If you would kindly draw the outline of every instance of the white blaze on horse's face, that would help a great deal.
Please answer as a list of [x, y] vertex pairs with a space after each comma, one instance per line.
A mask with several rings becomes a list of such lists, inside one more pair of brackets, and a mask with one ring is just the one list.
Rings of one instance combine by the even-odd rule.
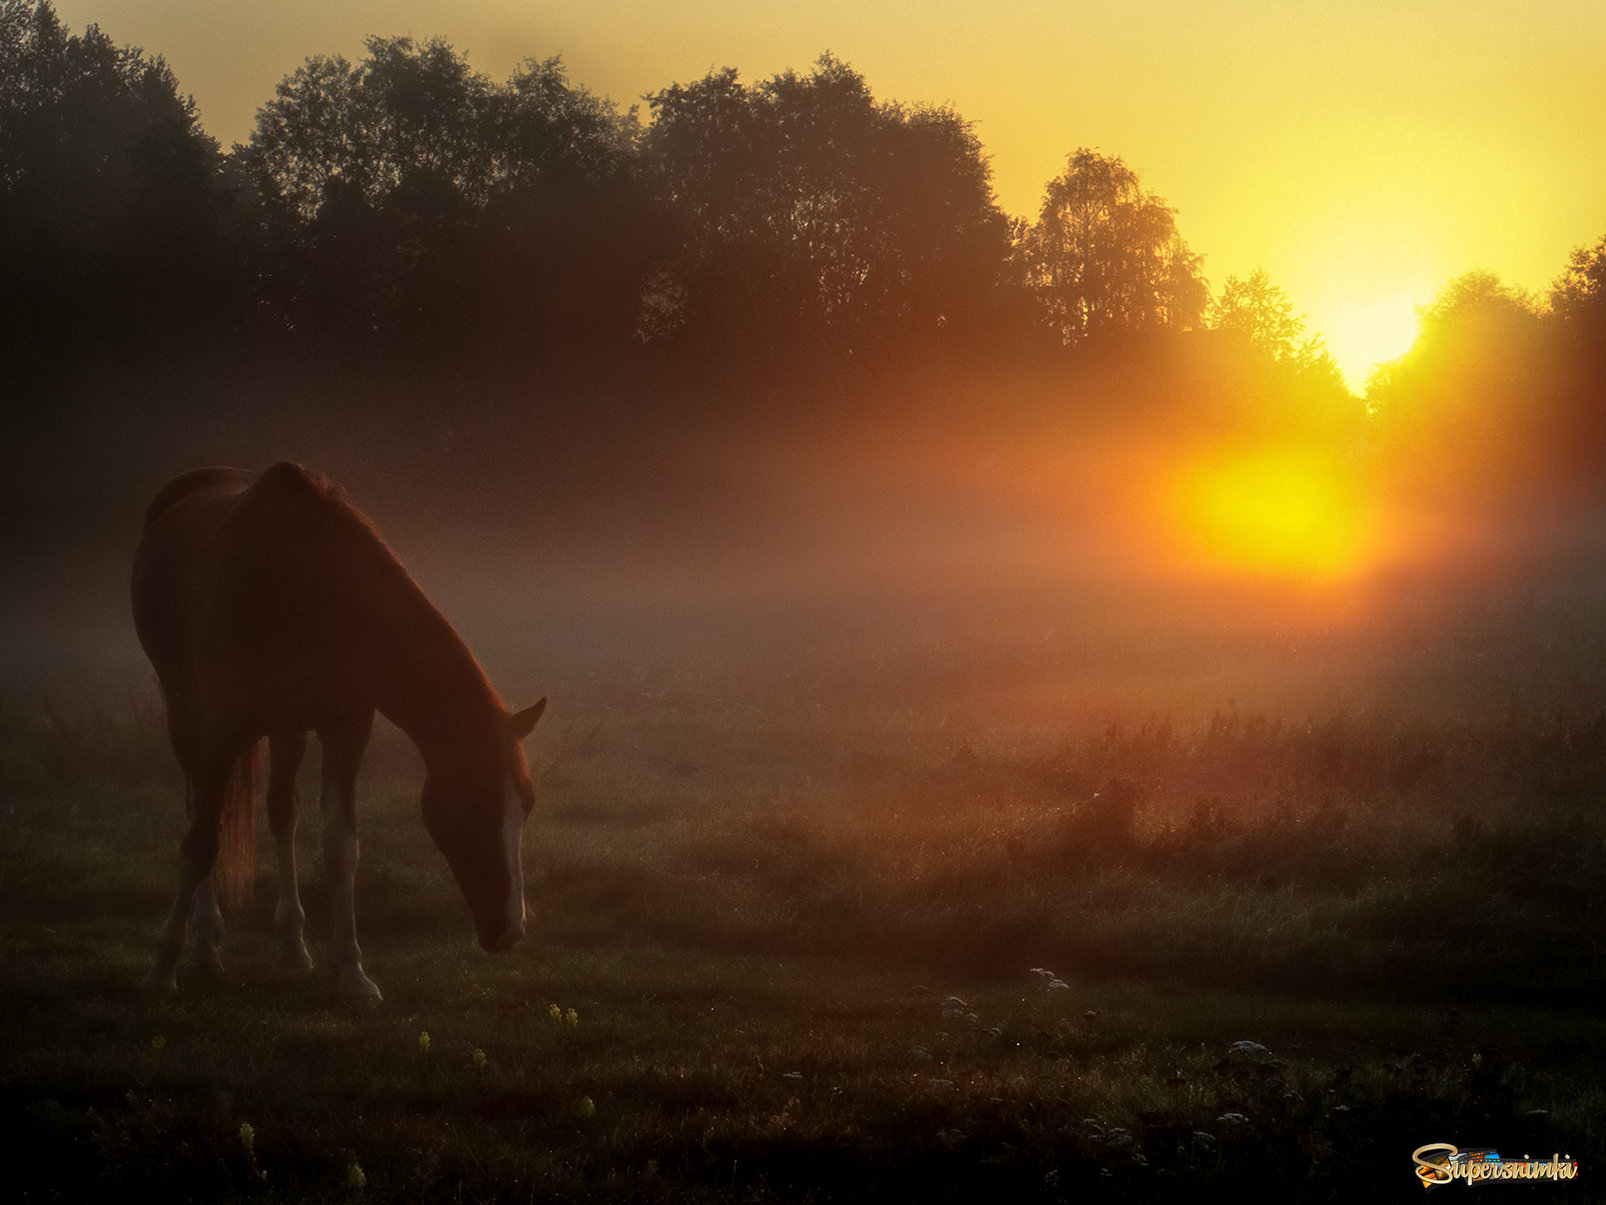
[[500, 952], [510, 949], [525, 933], [525, 910], [521, 852], [524, 824], [533, 799], [526, 774], [506, 774], [478, 789], [453, 790], [432, 778], [425, 783], [423, 806], [425, 824], [456, 878], [473, 918], [479, 942], [487, 951]]
[[522, 795], [515, 781], [510, 777], [504, 787], [502, 839], [510, 889], [507, 900], [507, 912], [504, 933], [513, 935], [515, 941], [524, 934], [526, 919], [522, 866], [522, 837], [527, 813]]
[[504, 718], [502, 729], [493, 729], [484, 742], [477, 742], [430, 767], [422, 799], [425, 824], [457, 880], [472, 915], [480, 944], [492, 952], [509, 950], [524, 934], [526, 920], [521, 852], [523, 827], [535, 801], [521, 742], [530, 735], [546, 704], [544, 699], [532, 707]]

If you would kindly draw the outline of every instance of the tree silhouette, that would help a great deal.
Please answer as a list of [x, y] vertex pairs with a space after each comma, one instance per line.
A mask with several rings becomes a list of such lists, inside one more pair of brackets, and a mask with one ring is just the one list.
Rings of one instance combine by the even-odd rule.
[[645, 165], [660, 204], [673, 224], [673, 245], [651, 290], [652, 335], [714, 341], [732, 349], [800, 342], [852, 350], [892, 336], [925, 335], [972, 322], [1003, 285], [1008, 229], [993, 200], [989, 170], [970, 125], [947, 109], [877, 103], [861, 74], [826, 54], [807, 76], [788, 71], [749, 89], [730, 68], [649, 96], [653, 117], [644, 139]]
[[633, 244], [640, 214], [621, 215], [631, 170], [635, 120], [567, 82], [558, 59], [524, 63], [505, 85], [495, 85], [439, 38], [420, 45], [407, 38], [369, 38], [366, 57], [355, 65], [338, 56], [312, 58], [279, 85], [275, 98], [261, 109], [249, 145], [235, 151], [237, 175], [250, 182], [265, 217], [272, 253], [268, 271], [284, 321], [342, 343], [380, 336], [417, 347], [512, 337], [551, 345], [600, 320], [599, 303], [612, 330], [634, 329], [637, 267], [610, 268], [620, 243]]
[[47, 0], [0, 0], [0, 328], [19, 356], [49, 356], [67, 347], [137, 334], [147, 340], [197, 337], [196, 327], [227, 309], [228, 276], [223, 266], [217, 145], [200, 129], [192, 100], [182, 95], [164, 60], [115, 44], [94, 25], [76, 37], [67, 33]]
[[1587, 485], [1586, 495], [1599, 502], [1606, 493], [1606, 236], [1592, 246], [1573, 250], [1568, 265], [1551, 287], [1549, 320], [1556, 334], [1559, 386], [1564, 417], [1560, 425], [1576, 480]]
[[1553, 284], [1550, 294], [1550, 310], [1574, 343], [1598, 358], [1606, 355], [1606, 236], [1591, 247], [1575, 249], [1571, 254], [1568, 266]]
[[1353, 410], [1353, 401], [1342, 374], [1320, 335], [1305, 334], [1306, 319], [1295, 313], [1292, 301], [1282, 288], [1272, 283], [1266, 270], [1258, 268], [1245, 280], [1229, 274], [1220, 294], [1211, 302], [1205, 317], [1207, 327], [1243, 342], [1251, 350], [1268, 358], [1287, 373], [1307, 403], [1316, 403], [1341, 413]]
[[1211, 303], [1206, 316], [1209, 328], [1230, 333], [1277, 359], [1287, 359], [1297, 354], [1306, 319], [1294, 313], [1293, 304], [1284, 290], [1273, 284], [1265, 270], [1258, 268], [1245, 280], [1229, 275], [1219, 295]]
[[1535, 507], [1568, 475], [1554, 340], [1540, 310], [1526, 293], [1504, 284], [1495, 273], [1478, 269], [1449, 281], [1432, 303], [1419, 309], [1419, 335], [1406, 355], [1373, 371], [1366, 393], [1378, 438], [1394, 467], [1395, 487], [1419, 503], [1468, 519]]
[[1098, 335], [1158, 328], [1186, 329], [1198, 325], [1210, 297], [1199, 264], [1176, 229], [1175, 212], [1158, 197], [1142, 190], [1137, 174], [1121, 160], [1082, 147], [1069, 157], [1067, 171], [1047, 184], [1038, 221], [1025, 232], [1021, 251], [1028, 279], [1052, 329], [1067, 343]]

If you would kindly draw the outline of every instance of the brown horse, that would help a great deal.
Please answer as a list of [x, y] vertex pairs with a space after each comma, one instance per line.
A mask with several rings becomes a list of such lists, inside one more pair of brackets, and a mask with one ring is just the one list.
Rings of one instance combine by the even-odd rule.
[[250, 880], [252, 770], [264, 738], [271, 757], [266, 801], [279, 870], [278, 923], [285, 966], [309, 967], [295, 867], [295, 777], [311, 731], [322, 746], [321, 802], [325, 815], [323, 852], [332, 894], [331, 962], [343, 994], [378, 997], [378, 990], [363, 972], [355, 931], [353, 885], [357, 857], [355, 779], [377, 709], [416, 742], [426, 767], [422, 819], [462, 890], [483, 948], [506, 951], [524, 934], [525, 916], [520, 847], [533, 794], [521, 742], [534, 729], [546, 700], [514, 715], [503, 705], [463, 642], [359, 512], [327, 480], [289, 462], [255, 474], [229, 468], [200, 468], [164, 486], [149, 508], [131, 580], [135, 626], [162, 686], [172, 747], [186, 776], [189, 828], [181, 844], [179, 886], [146, 987], [173, 991], [193, 912], [193, 946], [185, 965], [216, 968], [221, 930], [213, 873], [224, 896]]

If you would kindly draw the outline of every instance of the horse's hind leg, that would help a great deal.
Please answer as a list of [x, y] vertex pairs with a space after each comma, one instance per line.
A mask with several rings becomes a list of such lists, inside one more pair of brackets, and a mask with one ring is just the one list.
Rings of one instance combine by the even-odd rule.
[[209, 872], [198, 885], [192, 909], [189, 948], [181, 963], [183, 970], [207, 975], [220, 975], [223, 969], [220, 951], [225, 929], [222, 913], [217, 900], [213, 875]]
[[341, 995], [379, 999], [379, 989], [364, 973], [355, 931], [354, 902], [354, 881], [358, 855], [358, 844], [355, 822], [355, 788], [357, 771], [371, 731], [372, 715], [371, 711], [337, 726], [318, 729], [322, 749], [321, 802], [324, 813], [323, 853], [330, 892], [331, 931], [330, 962], [337, 976]]
[[313, 966], [304, 941], [305, 914], [299, 895], [295, 847], [297, 820], [296, 777], [306, 749], [306, 733], [275, 734], [270, 739], [270, 760], [266, 802], [270, 832], [275, 845], [278, 883], [278, 900], [275, 910], [275, 923], [281, 938], [280, 966], [285, 969], [302, 970]]
[[[225, 759], [220, 763], [205, 764], [189, 781], [189, 828], [181, 844], [179, 883], [173, 905], [158, 937], [156, 959], [144, 982], [148, 991], [172, 992], [177, 990], [176, 972], [185, 948], [191, 915], [204, 896], [203, 916], [216, 908], [210, 886], [210, 876], [217, 857], [220, 813], [232, 766], [232, 759]], [[215, 958], [217, 933], [222, 924], [220, 920], [210, 939]]]

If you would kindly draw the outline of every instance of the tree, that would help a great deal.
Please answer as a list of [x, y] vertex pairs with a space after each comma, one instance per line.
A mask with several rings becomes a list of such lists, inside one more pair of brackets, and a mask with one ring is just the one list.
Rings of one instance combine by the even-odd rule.
[[217, 187], [218, 147], [198, 126], [195, 109], [162, 59], [114, 43], [96, 25], [69, 36], [47, 0], [0, 0], [0, 324], [20, 354], [36, 354], [88, 336], [102, 340], [175, 334], [187, 338], [226, 307], [228, 282], [220, 236], [221, 195]]
[[1556, 336], [1559, 384], [1565, 416], [1562, 428], [1580, 479], [1590, 484], [1589, 492], [1598, 503], [1606, 493], [1606, 236], [1592, 246], [1574, 249], [1567, 267], [1551, 286], [1549, 322]]
[[1295, 315], [1292, 302], [1281, 288], [1271, 283], [1269, 276], [1263, 268], [1258, 268], [1245, 280], [1229, 275], [1219, 296], [1210, 303], [1205, 322], [1212, 329], [1230, 333], [1278, 360], [1291, 358], [1297, 353], [1305, 324], [1304, 316]]
[[1306, 317], [1294, 313], [1293, 303], [1282, 288], [1272, 283], [1264, 268], [1257, 268], [1245, 281], [1229, 274], [1220, 294], [1210, 304], [1204, 322], [1211, 329], [1242, 341], [1247, 347], [1264, 356], [1291, 375], [1309, 393], [1327, 395], [1328, 399], [1354, 404], [1342, 374], [1320, 335], [1305, 335]]
[[1539, 318], [1538, 307], [1532, 298], [1522, 290], [1504, 284], [1495, 272], [1477, 268], [1456, 277], [1440, 291], [1432, 303], [1418, 310], [1419, 340], [1425, 348], [1447, 347], [1457, 342], [1474, 340], [1479, 337], [1531, 329]]
[[660, 239], [660, 220], [652, 208], [638, 168], [639, 123], [634, 109], [622, 113], [609, 101], [570, 83], [558, 58], [525, 61], [493, 96], [490, 138], [496, 170], [467, 265], [470, 276], [489, 303], [485, 326], [488, 338], [521, 348], [605, 350], [611, 358], [636, 345], [642, 307], [642, 283]]
[[1606, 356], [1606, 236], [1593, 246], [1576, 248], [1571, 254], [1568, 266], [1553, 284], [1550, 294], [1550, 311], [1574, 343], [1598, 356]]
[[1063, 342], [1072, 343], [1093, 336], [1158, 328], [1185, 329], [1198, 325], [1210, 297], [1200, 270], [1200, 258], [1190, 251], [1175, 226], [1175, 211], [1156, 195], [1142, 191], [1138, 175], [1120, 159], [1083, 148], [1069, 156], [1067, 171], [1048, 183], [1038, 220], [1024, 235], [1023, 257], [1030, 285], [1049, 323]]
[[649, 97], [653, 117], [644, 140], [644, 159], [657, 199], [672, 225], [675, 241], [655, 280], [653, 335], [719, 341], [732, 348], [824, 342], [846, 350], [894, 337], [923, 337], [973, 325], [1003, 283], [1007, 253], [1007, 226], [992, 197], [990, 172], [970, 125], [948, 109], [877, 102], [862, 76], [828, 54], [806, 76], [789, 71], [747, 88], [732, 69], [716, 71], [694, 84], [673, 86]]
[[1399, 474], [1398, 486], [1418, 500], [1471, 515], [1493, 508], [1531, 506], [1572, 471], [1563, 465], [1571, 456], [1557, 374], [1556, 348], [1537, 305], [1525, 292], [1504, 284], [1493, 272], [1476, 269], [1451, 280], [1429, 305], [1418, 308], [1419, 336], [1405, 355], [1373, 371], [1365, 396], [1380, 441]]
[[620, 263], [620, 248], [633, 246], [643, 222], [628, 206], [635, 136], [635, 118], [569, 84], [557, 58], [524, 62], [504, 85], [495, 85], [440, 39], [370, 38], [362, 63], [318, 55], [280, 83], [275, 98], [261, 109], [248, 146], [236, 149], [234, 169], [261, 210], [271, 254], [263, 271], [284, 323], [341, 347], [378, 339], [415, 348], [439, 348], [443, 342], [475, 351], [517, 343], [521, 352], [570, 346], [605, 329], [621, 340], [635, 328], [640, 269], [635, 262]]
[[360, 203], [373, 210], [430, 198], [430, 204], [472, 206], [486, 201], [494, 173], [494, 156], [488, 136], [492, 120], [493, 85], [439, 38], [418, 46], [409, 38], [368, 38], [366, 59], [355, 66], [342, 56], [314, 56], [277, 86], [275, 98], [260, 108], [250, 142], [251, 159], [270, 185], [272, 198], [295, 220], [310, 224], [333, 193], [341, 203]]

